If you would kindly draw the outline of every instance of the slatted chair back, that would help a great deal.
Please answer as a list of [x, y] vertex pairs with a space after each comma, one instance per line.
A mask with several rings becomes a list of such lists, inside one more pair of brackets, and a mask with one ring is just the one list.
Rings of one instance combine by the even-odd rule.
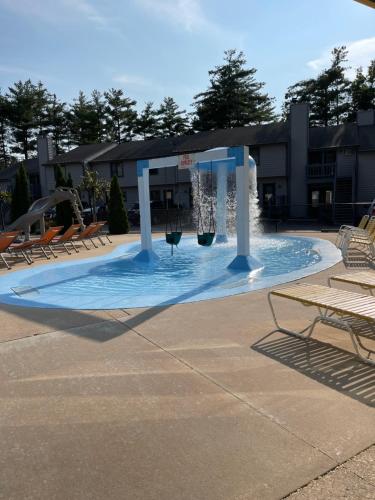
[[81, 224], [72, 224], [64, 233], [64, 234], [59, 237], [55, 242], [56, 243], [63, 243], [69, 241], [79, 230], [81, 226], [79, 225]]
[[10, 234], [6, 235], [2, 234], [0, 237], [0, 253], [4, 252], [8, 249], [15, 239], [18, 236], [19, 232], [14, 232], [17, 234]]

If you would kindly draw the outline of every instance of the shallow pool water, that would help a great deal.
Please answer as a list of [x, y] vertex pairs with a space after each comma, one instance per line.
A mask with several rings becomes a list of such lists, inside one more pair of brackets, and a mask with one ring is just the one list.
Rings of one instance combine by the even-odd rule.
[[251, 243], [252, 255], [265, 267], [254, 275], [244, 272], [229, 271], [227, 267], [236, 254], [236, 241], [232, 238], [228, 244], [205, 247], [198, 246], [194, 237], [183, 237], [179, 246], [171, 257], [171, 247], [162, 240], [154, 240], [154, 251], [160, 256], [160, 260], [150, 266], [132, 261], [140, 249], [139, 243], [120, 246], [106, 256], [61, 263], [55, 261], [51, 264], [33, 267], [3, 276], [0, 280], [0, 302], [35, 307], [82, 309], [107, 309], [141, 307], [198, 301], [238, 294], [297, 279], [330, 267], [341, 260], [340, 252], [329, 242], [317, 239], [276, 235], [253, 239]]

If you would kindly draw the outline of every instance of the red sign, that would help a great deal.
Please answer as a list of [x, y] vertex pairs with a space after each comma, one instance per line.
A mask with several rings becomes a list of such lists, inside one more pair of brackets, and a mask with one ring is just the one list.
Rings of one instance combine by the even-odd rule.
[[179, 156], [178, 167], [181, 169], [187, 169], [191, 167], [195, 162], [194, 156], [189, 154], [184, 154]]

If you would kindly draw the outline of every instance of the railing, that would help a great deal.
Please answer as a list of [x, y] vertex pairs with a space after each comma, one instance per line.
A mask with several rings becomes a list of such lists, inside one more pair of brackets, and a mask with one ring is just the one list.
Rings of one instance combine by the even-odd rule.
[[335, 175], [336, 167], [336, 163], [326, 163], [324, 164], [313, 164], [307, 165], [307, 176], [310, 177], [334, 177]]

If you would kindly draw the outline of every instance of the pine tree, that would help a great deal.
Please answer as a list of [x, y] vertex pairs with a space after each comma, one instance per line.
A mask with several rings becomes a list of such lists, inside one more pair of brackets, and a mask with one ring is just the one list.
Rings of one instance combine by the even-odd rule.
[[310, 103], [310, 126], [324, 126], [337, 125], [347, 120], [349, 115], [350, 107], [350, 83], [344, 74], [347, 68], [343, 65], [346, 62], [348, 53], [345, 47], [344, 46], [333, 49], [332, 54], [331, 66], [323, 71], [314, 79], [303, 80], [289, 87], [285, 96], [285, 100], [283, 108], [285, 117], [288, 114], [291, 103], [306, 102]]
[[106, 139], [106, 105], [102, 95], [98, 90], [94, 90], [91, 95], [92, 99], [92, 105], [94, 113], [94, 131], [96, 138], [96, 142], [104, 142]]
[[129, 225], [127, 213], [126, 209], [124, 204], [123, 195], [120, 188], [117, 176], [113, 176], [112, 178], [110, 190], [109, 207], [108, 219], [109, 231], [112, 234], [124, 234], [129, 232]]
[[153, 107], [153, 102], [147, 102], [143, 110], [138, 116], [135, 129], [137, 134], [139, 134], [144, 140], [153, 138], [158, 136], [159, 132], [159, 118], [157, 112]]
[[165, 97], [157, 112], [159, 119], [159, 135], [162, 137], [169, 137], [185, 133], [188, 129], [188, 121], [185, 110], [180, 110], [177, 104], [172, 97]]
[[137, 114], [134, 108], [137, 102], [124, 96], [124, 92], [120, 89], [115, 89], [113, 88], [104, 93], [106, 101], [106, 109], [107, 133], [109, 141], [120, 143], [124, 141], [128, 141], [132, 139], [134, 135], [136, 126]]
[[15, 183], [12, 194], [11, 212], [12, 220], [13, 221], [28, 211], [31, 202], [30, 195], [28, 176], [25, 168], [22, 163], [16, 174]]
[[68, 121], [66, 103], [60, 102], [57, 98], [56, 94], [52, 94], [49, 99], [47, 105], [48, 134], [51, 134], [56, 153], [59, 154], [64, 151], [68, 143]]
[[224, 54], [224, 64], [220, 65], [209, 71], [210, 85], [206, 91], [198, 94], [194, 97], [195, 101], [193, 105], [196, 109], [196, 114], [193, 125], [196, 130], [206, 130], [218, 128], [228, 128], [269, 122], [275, 119], [273, 100], [266, 94], [261, 92], [265, 84], [255, 80], [256, 68], [245, 69], [246, 61], [243, 53], [235, 50], [227, 50]]
[[349, 116], [349, 121], [356, 121], [356, 112], [359, 110], [375, 109], [375, 60], [372, 60], [367, 70], [367, 74], [364, 73], [361, 67], [357, 69], [356, 77], [351, 84], [351, 108]]
[[36, 150], [36, 138], [38, 131], [42, 130], [45, 125], [44, 118], [47, 104], [48, 94], [46, 90], [42, 84], [34, 85], [29, 78], [26, 82], [18, 81], [9, 90], [6, 96], [9, 108], [8, 121], [11, 133], [12, 147], [12, 152], [16, 154], [22, 154], [26, 160], [29, 158], [30, 154]]
[[4, 96], [0, 94], [0, 169], [5, 168], [9, 165], [10, 160], [8, 151], [9, 135], [9, 126], [8, 122], [9, 108], [7, 100]]
[[95, 111], [91, 101], [87, 99], [84, 93], [80, 91], [77, 99], [75, 99], [73, 104], [70, 109], [68, 115], [69, 130], [71, 143], [75, 145], [80, 145], [94, 143], [97, 141], [97, 123]]

